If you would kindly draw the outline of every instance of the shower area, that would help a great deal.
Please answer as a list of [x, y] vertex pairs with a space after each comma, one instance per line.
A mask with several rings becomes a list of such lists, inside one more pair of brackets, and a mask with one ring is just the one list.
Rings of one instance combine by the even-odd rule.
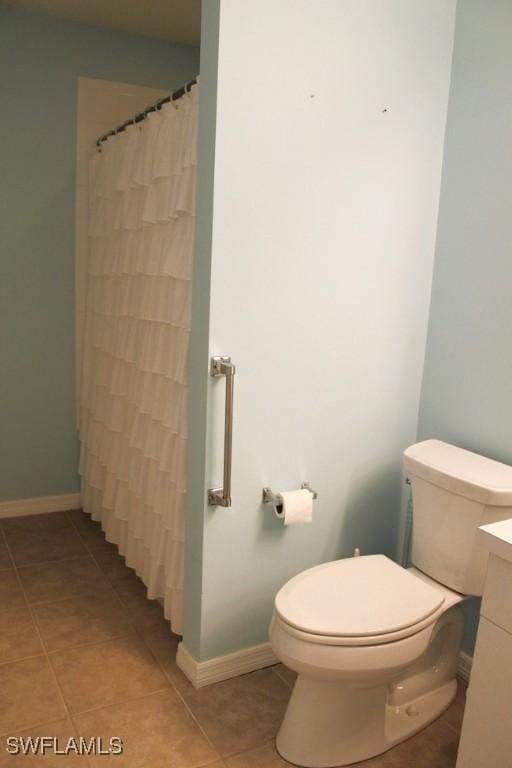
[[100, 523], [107, 540], [113, 544], [146, 586], [148, 598], [160, 601], [174, 634], [183, 633], [184, 515], [186, 484], [188, 365], [191, 312], [191, 278], [194, 232], [198, 98], [199, 88], [196, 78], [99, 137], [88, 153], [86, 247], [77, 250], [77, 359], [77, 414], [80, 454], [81, 498], [84, 512]]

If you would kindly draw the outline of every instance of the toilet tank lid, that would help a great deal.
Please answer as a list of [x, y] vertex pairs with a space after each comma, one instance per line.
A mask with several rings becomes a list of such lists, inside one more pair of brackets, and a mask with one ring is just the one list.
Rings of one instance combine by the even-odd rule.
[[418, 477], [453, 493], [490, 506], [512, 506], [512, 466], [501, 463], [436, 439], [430, 439], [415, 444], [404, 450], [404, 464], [408, 475]]

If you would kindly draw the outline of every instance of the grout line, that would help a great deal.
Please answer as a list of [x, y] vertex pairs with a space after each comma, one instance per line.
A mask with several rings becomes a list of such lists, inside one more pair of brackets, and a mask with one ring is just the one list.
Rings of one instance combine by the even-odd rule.
[[57, 654], [65, 653], [72, 650], [86, 648], [107, 643], [125, 638], [133, 637], [133, 629], [131, 626], [130, 630], [124, 633], [117, 634], [111, 637], [107, 637], [100, 640], [97, 640], [85, 642], [80, 642], [75, 645], [72, 645], [54, 649], [52, 650], [48, 649], [47, 652], [49, 656]]
[[[70, 517], [69, 519], [77, 532], [85, 548], [104, 578], [116, 592], [113, 580], [105, 573], [96, 559], [94, 550], [98, 550], [106, 543], [114, 547], [118, 556], [123, 558], [123, 567], [129, 572], [136, 575], [142, 584], [144, 584], [134, 569], [127, 565], [125, 557], [120, 553], [117, 545], [112, 542], [108, 542], [106, 538], [105, 533], [102, 528], [100, 528], [104, 541], [100, 544], [91, 545], [82, 534], [73, 519]], [[84, 512], [82, 513], [92, 520], [88, 514]], [[123, 604], [125, 608], [127, 607]]]
[[8, 547], [7, 539], [5, 533], [1, 527], [0, 528], [0, 534], [2, 538], [2, 541], [4, 545], [8, 555], [8, 557], [11, 562], [11, 568], [6, 568], [1, 570], [11, 570], [16, 568], [16, 567], [9, 545]]
[[[50, 653], [47, 649], [36, 619], [35, 612], [35, 608], [40, 605], [49, 605], [55, 602], [62, 602], [67, 599], [74, 599], [72, 598], [63, 598], [62, 600], [41, 602], [33, 604], [30, 603], [20, 575], [18, 566], [15, 563], [7, 541], [5, 541], [14, 564], [14, 569], [33, 623], [40, 641], [46, 661], [55, 684], [64, 709], [66, 719], [70, 722], [73, 734], [75, 738], [79, 738], [79, 731], [68, 706], [62, 689], [50, 659]], [[93, 561], [94, 565], [100, 570], [95, 560], [94, 560], [86, 548], [86, 553], [80, 556], [66, 559], [65, 561], [81, 559], [86, 557]], [[91, 763], [88, 755], [83, 756], [84, 762], [84, 766], [91, 768]], [[66, 511], [66, 517], [69, 519]], [[72, 520], [71, 523], [74, 528]], [[31, 726], [32, 728], [37, 726]]]
[[[29, 605], [34, 608], [37, 608], [56, 604], [60, 604], [69, 600], [74, 600], [89, 596], [96, 596], [97, 592], [91, 588], [90, 590], [76, 593], [61, 598], [40, 600], [33, 602], [29, 601]], [[101, 587], [97, 590], [103, 595], [108, 594], [108, 590]], [[110, 587], [110, 583], [106, 586]]]
[[59, 604], [68, 600], [73, 600], [81, 598], [81, 597], [94, 596], [99, 593], [103, 595], [109, 593], [107, 587], [111, 589], [111, 584], [107, 583], [105, 585], [101, 585], [85, 589], [75, 594], [69, 594], [60, 598], [44, 599], [31, 602], [27, 597], [29, 605], [35, 608], [42, 606], [46, 606], [55, 604]]
[[[163, 675], [169, 687], [161, 690], [172, 690], [184, 706], [192, 720], [196, 725], [210, 747], [218, 758], [222, 759], [221, 755], [195, 716], [179, 691], [166, 671], [164, 666], [148, 644], [143, 635], [141, 627], [131, 621], [133, 629], [145, 648], [156, 663]], [[128, 609], [116, 589], [113, 580], [104, 574], [105, 578], [108, 580], [119, 603], [126, 611]], [[90, 548], [83, 538], [82, 539], [91, 556], [98, 566], [100, 567], [95, 558], [94, 553]], [[129, 571], [135, 573], [134, 569], [132, 569], [124, 563], [124, 567]], [[94, 710], [103, 708], [111, 705], [102, 705]], [[136, 698], [138, 699], [145, 698], [149, 695], [153, 694], [149, 694]], [[116, 545], [114, 545], [119, 555], [119, 551]], [[128, 699], [132, 701], [137, 699]]]
[[35, 566], [43, 566], [63, 562], [67, 562], [78, 559], [87, 557], [89, 553], [86, 551], [83, 553], [60, 558], [56, 558], [48, 560], [41, 560], [28, 562], [19, 564], [15, 563], [15, 567], [20, 568], [27, 568]]
[[[45, 566], [45, 565], [82, 560], [86, 559], [93, 564], [96, 570], [101, 576], [102, 584], [98, 584], [82, 592], [75, 595], [67, 595], [58, 599], [46, 599], [30, 602], [28, 595], [26, 595], [27, 603], [31, 606], [39, 606], [62, 602], [65, 600], [75, 599], [84, 594], [89, 594], [93, 595], [107, 587], [112, 589], [112, 586], [104, 573], [90, 552], [86, 549], [83, 555], [75, 556], [61, 560], [43, 562], [39, 564]], [[25, 592], [21, 577], [19, 572], [31, 567], [38, 565], [34, 563], [21, 566], [14, 565], [14, 568], [17, 572], [18, 580], [21, 584], [22, 590]]]
[[[146, 641], [141, 627], [133, 622], [132, 625], [137, 635], [154, 660], [164, 676], [170, 687], [176, 694], [188, 713], [192, 720], [196, 725], [208, 744], [221, 761], [223, 760], [222, 756], [193, 712], [180, 691], [175, 684], [171, 677], [167, 673], [165, 667], [151, 647]], [[112, 581], [110, 581], [113, 589], [121, 605], [127, 610], [127, 607], [118, 593]], [[136, 572], [125, 564], [124, 567], [133, 572]], [[162, 608], [162, 618], [168, 623], [163, 614]], [[91, 555], [94, 560], [94, 555], [91, 551]], [[155, 602], [150, 600], [146, 598], [150, 602]]]
[[[221, 761], [225, 762], [223, 757], [187, 702], [185, 698], [172, 678], [167, 672], [166, 668], [152, 648], [146, 641], [140, 627], [135, 626], [135, 630], [162, 672], [164, 676], [193, 721], [196, 725], [208, 744]], [[170, 623], [163, 617], [166, 624]], [[169, 625], [169, 635], [171, 632]]]
[[43, 647], [40, 652], [26, 656], [21, 657], [7, 660], [0, 662], [0, 668], [7, 666], [5, 665], [14, 664], [26, 661], [33, 659], [40, 658], [45, 656]]
[[[96, 559], [94, 550], [99, 549], [102, 545], [96, 544], [93, 546], [89, 544], [72, 519], [70, 518], [71, 522], [75, 527], [89, 555], [106, 580], [107, 580], [125, 609], [127, 606], [122, 601], [115, 587], [114, 580], [107, 575]], [[105, 536], [105, 532], [101, 529], [102, 534], [104, 538], [104, 542], [114, 547], [118, 556], [122, 558], [124, 562], [122, 567], [125, 568], [128, 573], [133, 574], [138, 578], [140, 582], [147, 590], [146, 586], [135, 570], [126, 564], [126, 560], [124, 556], [120, 554], [118, 546], [112, 542], [108, 542]], [[92, 520], [84, 511], [83, 514], [88, 516]], [[149, 601], [149, 598], [145, 598], [150, 602], [154, 601]]]
[[[72, 598], [66, 598], [56, 601], [49, 601], [42, 603], [30, 604], [16, 566], [14, 568], [26, 603], [44, 651], [44, 655], [51, 670], [69, 720], [72, 724], [76, 735], [78, 735], [78, 728], [75, 720], [76, 716], [103, 709], [110, 706], [121, 705], [126, 702], [147, 698], [149, 696], [171, 690], [174, 692], [216, 756], [216, 760], [224, 761], [224, 759], [193, 712], [182, 694], [166, 671], [164, 666], [145, 640], [141, 628], [130, 619], [134, 632], [157, 665], [161, 671], [167, 684], [166, 687], [138, 697], [128, 697], [118, 702], [104, 703], [93, 708], [77, 713], [71, 714], [51, 662], [49, 655], [71, 649], [61, 649], [61, 651], [48, 651], [42, 637], [36, 621], [33, 609], [39, 605], [46, 605]], [[83, 543], [88, 555], [93, 561], [105, 580], [110, 586], [113, 593], [121, 606], [126, 610], [127, 606], [123, 602], [112, 581], [102, 570], [96, 560], [89, 544], [81, 534], [77, 526], [70, 516], [67, 516]], [[72, 647], [75, 648], [107, 642], [110, 640], [102, 640], [96, 642]], [[124, 567], [130, 572], [137, 573], [124, 563]], [[80, 559], [76, 557], [67, 560]], [[146, 598], [149, 604], [153, 602]]]
[[[260, 749], [269, 745], [271, 745], [275, 748], [275, 737], [272, 737], [261, 742], [248, 748], [238, 751], [230, 753], [223, 758], [226, 762], [229, 759], [245, 755]], [[294, 764], [286, 762], [286, 764], [296, 768]], [[354, 764], [354, 768], [358, 768], [358, 764]], [[281, 760], [285, 760], [282, 757]], [[352, 768], [352, 766], [347, 767]]]
[[[43, 654], [48, 668], [53, 679], [59, 697], [64, 710], [65, 716], [71, 724], [75, 732], [74, 736], [78, 736], [74, 722], [72, 720], [70, 711], [54, 669], [51, 663], [48, 652], [35, 617], [32, 607], [28, 601], [28, 597], [25, 590], [17, 568], [15, 568], [16, 576], [24, 597], [25, 603], [27, 607], [40, 643], [43, 650]], [[90, 763], [86, 755], [86, 764], [90, 766]], [[10, 548], [7, 542], [7, 547]], [[32, 725], [32, 728], [37, 726]]]
[[[76, 529], [68, 521], [65, 526], [51, 528], [49, 527], [37, 530], [28, 527], [24, 529], [22, 528], [7, 530], [3, 530], [6, 541], [13, 540], [18, 543], [20, 539], [29, 537], [33, 539], [37, 537], [38, 541], [43, 536], [47, 538], [55, 536], [63, 538], [69, 537], [74, 543], [78, 538]], [[45, 513], [41, 513], [38, 518], [46, 517]], [[60, 542], [66, 544], [68, 542]]]
[[150, 652], [174, 691], [184, 706], [189, 715], [192, 719], [207, 742], [219, 758], [223, 761], [223, 757], [194, 713], [181, 692], [172, 679], [170, 675], [168, 675], [163, 663], [161, 663], [157, 655], [153, 651], [151, 647], [145, 642], [140, 630], [137, 630], [141, 636], [141, 638]]
[[[113, 582], [101, 568], [96, 560], [92, 548], [69, 515], [69, 520], [84, 546], [85, 554], [57, 560], [45, 561], [17, 566], [4, 531], [0, 528], [0, 540], [4, 542], [13, 566], [3, 571], [14, 571], [23, 596], [25, 606], [28, 610], [43, 652], [0, 663], [0, 667], [10, 664], [36, 658], [45, 658], [58, 692], [65, 714], [61, 717], [22, 726], [19, 730], [27, 730], [44, 726], [49, 726], [66, 718], [71, 724], [75, 737], [80, 736], [75, 718], [87, 714], [114, 706], [121, 706], [126, 703], [143, 700], [152, 696], [173, 691], [217, 757], [211, 762], [219, 761], [226, 766], [226, 760], [239, 755], [247, 754], [268, 744], [272, 744], [274, 740], [270, 739], [252, 747], [223, 756], [217, 748], [187, 702], [185, 697], [166, 669], [164, 664], [145, 639], [142, 627], [133, 621], [128, 611], [131, 627], [130, 631], [104, 639], [53, 650], [48, 650], [37, 622], [35, 611], [37, 607], [79, 599], [81, 595], [67, 597], [57, 600], [52, 600], [35, 603], [30, 603], [18, 570], [32, 566], [88, 558], [92, 560], [104, 579], [111, 589], [112, 595], [123, 609], [128, 610]], [[163, 674], [167, 686], [144, 694], [106, 703], [72, 714], [66, 702], [63, 691], [51, 662], [51, 656], [57, 653], [62, 653], [72, 650], [97, 645], [132, 636], [137, 637]], [[294, 686], [273, 666], [271, 670], [288, 690]], [[447, 723], [452, 732], [460, 735], [460, 730]], [[128, 572], [135, 573], [134, 569], [124, 564]], [[96, 594], [98, 588], [93, 588], [88, 594]], [[10, 730], [0, 737], [8, 736], [14, 730]], [[85, 755], [85, 764], [90, 765], [89, 758]], [[24, 607], [20, 605], [5, 611]], [[153, 602], [147, 598], [148, 604]], [[205, 768], [212, 763], [206, 763]]]
[[[82, 540], [89, 554], [102, 574], [103, 578], [107, 581], [123, 609], [129, 611], [129, 605], [123, 599], [119, 591], [117, 583], [120, 579], [110, 577], [101, 567], [95, 556], [95, 550], [99, 549], [101, 545], [95, 545], [94, 549], [82, 536]], [[127, 565], [124, 556], [120, 554], [117, 546], [111, 542], [107, 542], [105, 537], [105, 542], [115, 547], [116, 552], [119, 557], [123, 558], [123, 563], [122, 568], [126, 569], [128, 574], [135, 575], [141, 584], [143, 585], [147, 593], [147, 588], [134, 569]], [[130, 623], [136, 630], [136, 624], [131, 618], [131, 614], [129, 614]], [[156, 600], [150, 600], [146, 595], [146, 600], [150, 603], [159, 602]], [[104, 537], [106, 536], [102, 529], [102, 533]], [[77, 526], [77, 531], [80, 533]]]
[[[132, 630], [135, 634], [142, 642], [144, 648], [150, 651], [137, 630], [131, 619], [131, 616], [116, 590], [112, 581], [102, 569], [95, 557], [90, 544], [82, 534], [72, 517], [68, 513], [68, 518], [79, 536], [84, 546], [95, 565], [102, 575], [102, 577], [109, 586], [112, 592], [113, 597], [128, 615]], [[79, 729], [75, 718], [80, 715], [106, 708], [115, 705], [119, 706], [126, 702], [137, 700], [156, 693], [170, 690], [168, 678], [164, 674], [164, 679], [169, 686], [139, 697], [127, 697], [124, 701], [105, 703], [94, 708], [70, 715], [70, 718], [77, 735], [79, 735]], [[101, 528], [105, 543], [107, 541], [103, 530]], [[102, 545], [95, 545], [94, 548], [98, 548]], [[118, 547], [114, 545], [118, 553]], [[127, 569], [129, 568], [124, 564]]]
[[0, 733], [0, 738], [4, 738], [12, 734], [16, 734], [22, 732], [20, 731], [25, 731], [45, 726], [50, 726], [61, 722], [66, 719], [65, 717], [57, 718], [58, 719], [53, 718], [49, 722], [48, 720], [33, 722], [27, 725], [24, 725], [19, 728], [8, 731], [4, 733]]
[[116, 707], [121, 706], [124, 704], [142, 700], [158, 694], [169, 693], [170, 689], [169, 684], [165, 687], [156, 689], [156, 690], [142, 694], [104, 703], [82, 710], [73, 713], [72, 717], [77, 717], [111, 707]]
[[[117, 599], [124, 609], [128, 611], [128, 606], [123, 601], [116, 588], [114, 579], [107, 575], [107, 574], [96, 559], [94, 552], [83, 538], [84, 545], [89, 555], [105, 580], [114, 593]], [[124, 562], [122, 567], [125, 568], [128, 573], [135, 574], [143, 586], [146, 586], [142, 580], [137, 574], [133, 568], [132, 568]], [[116, 545], [115, 545], [118, 556], [124, 559], [123, 555], [120, 555]], [[147, 596], [145, 600], [149, 600]]]
[[[67, 518], [74, 529], [75, 530], [86, 547], [89, 549], [85, 536], [82, 532], [80, 528], [71, 515], [70, 512], [74, 511], [76, 510], [71, 510], [66, 512]], [[101, 532], [105, 542], [108, 543], [104, 532], [100, 521], [93, 521], [91, 516], [82, 509], [76, 511], [79, 511], [87, 518], [88, 522], [94, 523], [98, 523], [100, 527]]]
[[89, 551], [85, 550], [83, 554], [75, 555], [58, 559], [38, 561], [37, 562], [25, 563], [18, 565], [15, 563], [15, 568], [23, 569], [38, 566], [44, 566], [64, 562], [68, 562], [76, 560], [90, 558], [91, 556]]
[[[14, 563], [14, 571], [24, 599], [25, 604], [28, 610], [41, 645], [42, 651], [41, 657], [44, 657], [52, 675], [67, 718], [71, 724], [76, 737], [79, 737], [79, 733], [76, 721], [67, 704], [63, 692], [52, 664], [50, 655], [72, 649], [62, 649], [54, 651], [49, 651], [44, 641], [36, 619], [35, 610], [38, 605], [50, 605], [55, 602], [59, 603], [73, 598], [64, 598], [58, 601], [47, 601], [46, 603], [30, 604], [17, 567]], [[99, 566], [92, 554], [83, 538], [80, 537], [86, 550], [86, 556], [92, 560], [105, 581], [109, 586], [115, 599], [124, 610], [126, 610], [118, 595]], [[135, 628], [132, 623], [131, 631], [142, 643], [145, 650], [153, 657], [151, 651]], [[82, 647], [106, 642], [126, 636], [122, 635], [115, 638], [110, 638], [92, 643], [81, 644], [72, 648]], [[166, 683], [166, 687], [147, 695], [163, 691], [168, 691], [172, 689], [170, 682], [165, 674], [163, 674], [163, 679]], [[114, 703], [120, 704], [124, 702], [111, 702], [86, 711], [93, 711], [93, 709], [101, 709]], [[12, 560], [12, 553], [6, 541], [6, 544], [9, 554]], [[128, 701], [133, 700], [130, 696], [123, 700]], [[85, 764], [90, 765], [87, 755]], [[71, 523], [76, 530], [76, 527], [71, 519]], [[27, 727], [32, 728], [37, 726], [33, 725]], [[67, 560], [79, 559], [75, 557]]]

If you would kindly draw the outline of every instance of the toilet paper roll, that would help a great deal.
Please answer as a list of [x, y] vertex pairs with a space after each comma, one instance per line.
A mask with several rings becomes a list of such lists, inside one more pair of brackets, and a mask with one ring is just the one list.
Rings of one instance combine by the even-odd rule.
[[312, 521], [313, 499], [312, 493], [306, 489], [277, 493], [278, 498], [281, 503], [275, 507], [276, 516], [284, 521], [284, 525], [288, 525], [298, 523], [308, 523]]

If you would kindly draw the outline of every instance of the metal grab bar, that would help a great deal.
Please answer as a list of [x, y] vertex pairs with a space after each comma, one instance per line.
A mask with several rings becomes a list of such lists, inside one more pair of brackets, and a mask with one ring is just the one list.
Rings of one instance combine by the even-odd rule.
[[232, 454], [233, 410], [234, 380], [235, 366], [231, 361], [231, 357], [212, 357], [210, 361], [210, 375], [215, 378], [225, 376], [226, 382], [225, 415], [224, 444], [224, 457], [223, 488], [209, 488], [207, 496], [209, 506], [216, 506], [231, 507], [231, 476]]

